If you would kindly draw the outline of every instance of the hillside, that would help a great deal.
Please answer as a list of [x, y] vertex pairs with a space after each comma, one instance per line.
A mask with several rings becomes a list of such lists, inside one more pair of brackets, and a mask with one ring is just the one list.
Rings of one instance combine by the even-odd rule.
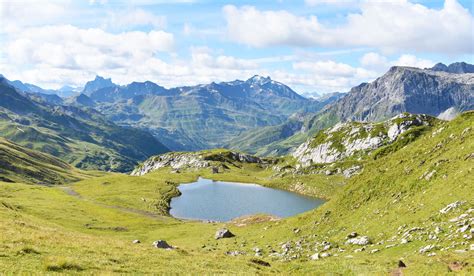
[[[274, 134], [270, 131], [265, 139], [275, 141], [258, 150], [259, 155], [284, 155], [320, 130], [334, 125], [339, 122], [354, 121], [377, 122], [390, 118], [400, 113], [405, 112], [416, 114], [425, 114], [436, 117], [448, 110], [454, 111], [454, 113], [474, 109], [474, 73], [453, 73], [428, 69], [422, 69], [410, 67], [392, 67], [388, 72], [371, 83], [363, 83], [353, 88], [344, 96], [314, 115], [305, 119], [302, 127], [284, 139], [275, 139], [271, 138]], [[450, 68], [457, 68], [456, 64]]]
[[[401, 148], [379, 158], [365, 160], [363, 172], [345, 180], [343, 186], [334, 186], [326, 191], [331, 195], [328, 202], [315, 210], [284, 220], [269, 220], [261, 216], [224, 223], [209, 223], [176, 220], [160, 213], [175, 193], [177, 184], [191, 182], [200, 175], [208, 178], [275, 185], [280, 180], [280, 188], [289, 189], [298, 181], [301, 193], [315, 190], [300, 187], [312, 187], [317, 190], [337, 180], [337, 176], [321, 176], [317, 174], [290, 174], [286, 177], [275, 173], [281, 166], [277, 164], [261, 165], [227, 159], [222, 160], [228, 169], [213, 175], [209, 167], [182, 167], [178, 173], [164, 167], [139, 177], [112, 175], [87, 180], [62, 188], [47, 188], [17, 184], [0, 183], [0, 230], [8, 235], [0, 235], [0, 244], [4, 247], [0, 271], [8, 273], [22, 272], [105, 273], [205, 273], [287, 273], [388, 274], [441, 274], [447, 271], [455, 271], [468, 275], [474, 273], [472, 248], [473, 192], [474, 112], [467, 112], [450, 122], [441, 122], [415, 140]], [[214, 240], [215, 230], [226, 226], [236, 235], [232, 239]], [[162, 239], [177, 247], [174, 251], [154, 248], [150, 244], [157, 239]], [[215, 157], [226, 151], [207, 153]], [[293, 166], [289, 160], [281, 160], [282, 164]], [[327, 177], [331, 178], [322, 185], [316, 184]], [[142, 243], [131, 243], [138, 238]]]
[[75, 182], [87, 178], [100, 175], [99, 173], [86, 172], [76, 169], [63, 161], [46, 154], [25, 148], [20, 146], [0, 137], [0, 181], [12, 183], [15, 182], [48, 185], [62, 184], [66, 183]]
[[94, 169], [118, 171], [128, 171], [133, 169], [137, 162], [155, 154], [166, 152], [166, 148], [149, 133], [139, 130], [117, 126], [95, 110], [54, 104], [39, 100], [26, 94], [19, 92], [2, 79], [0, 83], [0, 136], [25, 147], [53, 155], [79, 168], [86, 169]]

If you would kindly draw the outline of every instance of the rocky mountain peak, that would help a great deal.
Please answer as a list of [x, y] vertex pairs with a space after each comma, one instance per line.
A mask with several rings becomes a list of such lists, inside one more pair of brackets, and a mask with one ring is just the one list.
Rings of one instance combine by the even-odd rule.
[[258, 75], [254, 75], [254, 76], [248, 79], [247, 82], [247, 83], [259, 85], [263, 85], [267, 83], [272, 82], [271, 78], [269, 76], [265, 77]]
[[448, 66], [442, 63], [438, 63], [429, 70], [435, 71], [439, 71], [456, 74], [474, 73], [474, 65], [466, 63], [467, 62], [457, 62], [453, 63]]
[[113, 87], [117, 85], [112, 82], [111, 78], [104, 78], [98, 75], [96, 75], [95, 79], [86, 83], [82, 92], [83, 93], [89, 96], [94, 92], [101, 89], [109, 87]]

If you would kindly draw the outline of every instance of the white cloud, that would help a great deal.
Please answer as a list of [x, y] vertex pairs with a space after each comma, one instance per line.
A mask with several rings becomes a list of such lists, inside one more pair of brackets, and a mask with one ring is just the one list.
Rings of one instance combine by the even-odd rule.
[[400, 56], [397, 60], [392, 63], [393, 65], [402, 66], [406, 66], [422, 68], [430, 68], [434, 66], [435, 62], [430, 60], [424, 59], [420, 59], [413, 55], [408, 55], [407, 54]]
[[22, 27], [32, 26], [42, 24], [48, 24], [65, 17], [68, 13], [67, 5], [72, 5], [69, 0], [61, 1], [43, 1], [25, 0], [23, 1], [0, 1], [0, 33], [13, 33]]
[[422, 59], [417, 57], [413, 55], [405, 54], [401, 55], [398, 59], [394, 60], [390, 60], [386, 57], [378, 53], [370, 52], [363, 55], [360, 60], [361, 65], [365, 68], [371, 69], [376, 71], [380, 73], [383, 73], [388, 70], [389, 67], [394, 66], [406, 66], [422, 68], [427, 68], [432, 67], [435, 63], [434, 61], [426, 59]]
[[329, 60], [322, 61], [316, 61], [312, 62], [306, 61], [293, 63], [293, 68], [298, 71], [299, 77], [292, 76], [293, 82], [297, 80], [300, 84], [315, 87], [320, 91], [317, 92], [331, 92], [338, 91], [343, 92], [349, 90], [350, 88], [363, 82], [372, 80], [378, 76], [378, 73], [361, 67], [354, 67], [350, 65]]
[[360, 2], [360, 0], [305, 0], [305, 4], [309, 6], [328, 5], [335, 5], [339, 6], [352, 5]]
[[344, 24], [336, 27], [331, 27], [321, 24], [315, 16], [303, 17], [297, 16], [286, 11], [260, 11], [254, 7], [246, 6], [240, 8], [230, 5], [223, 7], [224, 16], [227, 22], [228, 37], [232, 40], [255, 47], [262, 47], [279, 45], [300, 46], [347, 47], [375, 47], [385, 51], [411, 51], [449, 53], [469, 53], [473, 51], [474, 27], [474, 17], [455, 0], [446, 0], [442, 9], [438, 10], [429, 8], [403, 0], [391, 1], [364, 2], [361, 6], [361, 12], [349, 14]]
[[104, 27], [108, 29], [117, 29], [121, 30], [128, 29], [133, 29], [136, 27], [146, 26], [150, 26], [156, 29], [162, 29], [166, 27], [166, 16], [157, 16], [150, 12], [146, 11], [142, 9], [132, 9], [134, 10], [114, 11], [108, 11], [105, 22]]
[[200, 67], [215, 68], [231, 70], [243, 70], [254, 69], [258, 68], [258, 63], [254, 61], [250, 60], [236, 58], [232, 56], [228, 56], [222, 55], [214, 56], [212, 49], [205, 47], [192, 47], [191, 52], [192, 62], [194, 67]]
[[9, 41], [6, 44], [6, 53], [9, 58], [10, 62], [20, 64], [48, 64], [57, 67], [66, 67], [77, 66], [78, 68], [89, 69], [100, 68], [109, 64], [120, 63], [126, 59], [130, 60], [151, 57], [158, 52], [174, 51], [174, 38], [172, 34], [161, 31], [141, 32], [137, 31], [129, 32], [124, 32], [117, 34], [108, 33], [100, 29], [83, 29], [68, 25], [60, 26], [49, 26], [34, 28], [29, 28], [9, 37]]

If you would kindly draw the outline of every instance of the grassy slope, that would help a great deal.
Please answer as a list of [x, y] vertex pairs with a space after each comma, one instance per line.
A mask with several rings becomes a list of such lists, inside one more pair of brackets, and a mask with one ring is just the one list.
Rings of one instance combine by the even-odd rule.
[[[460, 244], [463, 240], [459, 233], [452, 233], [451, 241], [447, 236], [456, 226], [447, 221], [474, 206], [473, 159], [469, 157], [474, 151], [473, 112], [435, 129], [445, 128], [434, 137], [430, 132], [405, 147], [367, 163], [362, 174], [354, 177], [322, 207], [299, 216], [275, 222], [267, 222], [240, 227], [232, 224], [227, 225], [237, 236], [232, 239], [214, 241], [212, 235], [221, 224], [186, 222], [142, 212], [154, 209], [145, 203], [168, 197], [175, 184], [165, 181], [186, 182], [195, 179], [198, 173], [210, 178], [207, 171], [176, 174], [159, 171], [140, 177], [113, 175], [84, 181], [68, 187], [81, 194], [81, 198], [69, 195], [63, 189], [4, 183], [0, 184], [0, 231], [8, 235], [0, 235], [0, 272], [37, 272], [57, 269], [67, 271], [81, 270], [89, 273], [106, 272], [228, 272], [297, 273], [384, 274], [395, 268], [400, 258], [409, 266], [403, 272], [414, 275], [447, 273], [449, 263], [456, 261], [469, 263], [461, 270], [466, 274], [473, 273], [472, 252], [456, 253], [454, 249], [465, 249], [470, 244]], [[247, 168], [211, 176], [216, 179], [256, 182], [269, 185], [278, 185], [265, 172], [257, 169]], [[280, 252], [280, 242], [301, 241], [302, 251], [290, 251], [291, 255], [300, 255], [298, 259], [286, 263], [267, 256], [270, 248]], [[345, 237], [351, 231], [370, 236], [376, 245], [369, 246], [365, 252], [354, 253], [353, 249], [361, 247], [344, 245]], [[328, 240], [346, 251], [330, 250], [333, 257], [311, 262], [307, 257], [315, 252], [314, 244]], [[405, 224], [407, 229], [417, 226], [425, 229], [412, 235], [412, 242], [401, 245], [397, 228]], [[272, 264], [270, 268], [251, 263], [253, 247], [263, 248], [265, 259]], [[150, 242], [162, 238], [181, 249], [174, 251], [151, 249]], [[459, 208], [446, 215], [440, 215], [439, 210], [448, 204], [457, 200], [467, 201]], [[434, 257], [418, 254], [419, 248], [430, 243], [439, 246]], [[438, 235], [440, 240], [428, 240], [428, 235], [437, 224], [446, 231]], [[240, 250], [248, 252], [246, 256], [230, 257], [223, 255], [227, 250]], [[436, 170], [431, 180], [419, 179], [423, 174]], [[138, 245], [130, 244], [136, 237], [144, 242]], [[291, 181], [282, 181], [282, 187], [288, 188]], [[454, 244], [454, 247], [443, 251], [438, 250]], [[381, 250], [374, 254], [368, 253], [375, 248]], [[294, 234], [294, 228], [299, 228], [301, 232]], [[303, 184], [314, 185], [309, 179]], [[387, 249], [388, 243], [397, 245]]]
[[49, 155], [22, 147], [3, 138], [0, 138], [0, 170], [1, 180], [9, 182], [17, 182], [41, 184], [58, 184], [78, 181], [85, 178], [101, 175], [103, 173], [95, 172], [86, 172], [79, 170], [60, 160]]

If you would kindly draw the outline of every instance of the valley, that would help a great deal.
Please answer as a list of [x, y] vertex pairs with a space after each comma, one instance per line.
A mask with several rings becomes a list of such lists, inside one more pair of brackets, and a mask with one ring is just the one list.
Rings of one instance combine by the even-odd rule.
[[[71, 184], [48, 187], [26, 184], [1, 182], [0, 187], [0, 209], [2, 237], [0, 241], [2, 248], [0, 270], [25, 273], [37, 272], [112, 273], [224, 273], [324, 273], [329, 272], [346, 274], [389, 273], [398, 269], [409, 274], [440, 273], [452, 268], [468, 274], [474, 270], [470, 261], [473, 257], [468, 238], [473, 217], [473, 153], [474, 149], [472, 126], [474, 118], [472, 112], [467, 112], [450, 122], [434, 121], [429, 128], [403, 146], [382, 145], [378, 150], [386, 148], [383, 155], [370, 154], [359, 162], [363, 171], [348, 178], [341, 174], [350, 159], [316, 166], [322, 173], [314, 173], [291, 157], [262, 159], [225, 150], [216, 150], [192, 153], [176, 153], [182, 157], [154, 157], [136, 169], [133, 176], [114, 173], [108, 173]], [[316, 209], [287, 219], [281, 219], [260, 215], [221, 223], [178, 220], [169, 216], [170, 199], [178, 195], [177, 188], [179, 184], [195, 181], [198, 177], [226, 181], [255, 183], [328, 199], [327, 203]], [[216, 240], [213, 235], [220, 228], [228, 228], [235, 237]], [[169, 250], [151, 247], [154, 240], [164, 240], [175, 249]], [[399, 267], [400, 260], [407, 267]], [[335, 173], [325, 173], [329, 169]]]

